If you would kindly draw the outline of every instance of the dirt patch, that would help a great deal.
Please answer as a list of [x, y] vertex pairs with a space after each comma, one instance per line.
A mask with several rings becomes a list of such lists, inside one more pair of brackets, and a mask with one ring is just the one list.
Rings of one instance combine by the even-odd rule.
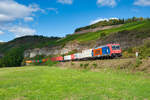
[[74, 61], [66, 62], [62, 62], [59, 64], [61, 67], [65, 67], [80, 68], [86, 66], [93, 68], [101, 68], [112, 67], [116, 68], [117, 67], [123, 68], [127, 66], [132, 65], [135, 61], [135, 59], [133, 58], [129, 59], [113, 59], [103, 60], [99, 60], [85, 61]]
[[28, 100], [24, 98], [26, 97], [19, 97], [11, 100]]
[[143, 71], [149, 73], [150, 73], [150, 58], [148, 59], [141, 60], [142, 62], [139, 66], [135, 66], [137, 62], [136, 58], [129, 58], [125, 59], [115, 59], [99, 60], [79, 61], [75, 61], [63, 62], [59, 63], [58, 67], [59, 65], [62, 68], [67, 68], [82, 69], [89, 69], [93, 70], [102, 69], [108, 68], [123, 69], [128, 69], [134, 72], [137, 71]]
[[119, 25], [115, 25], [107, 26], [102, 26], [92, 29], [88, 29], [76, 32], [73, 34], [82, 34], [90, 32], [97, 32], [97, 31], [109, 29], [114, 28], [121, 27], [122, 25], [123, 24]]
[[142, 64], [139, 66], [140, 67], [136, 69], [138, 70], [150, 73], [150, 58], [148, 59], [146, 59], [142, 60]]

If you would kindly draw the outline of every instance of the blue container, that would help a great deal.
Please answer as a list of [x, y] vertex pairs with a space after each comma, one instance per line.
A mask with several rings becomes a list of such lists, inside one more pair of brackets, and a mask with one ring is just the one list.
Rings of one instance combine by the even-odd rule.
[[110, 50], [108, 46], [104, 46], [106, 47], [102, 47], [102, 54], [103, 56], [108, 55], [110, 55]]

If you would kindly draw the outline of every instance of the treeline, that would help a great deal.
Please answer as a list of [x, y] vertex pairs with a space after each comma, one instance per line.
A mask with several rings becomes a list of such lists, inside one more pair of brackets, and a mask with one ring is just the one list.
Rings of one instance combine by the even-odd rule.
[[102, 21], [99, 22], [88, 26], [76, 29], [75, 32], [77, 32], [89, 29], [93, 29], [101, 26], [105, 26], [116, 25], [128, 23], [140, 21], [146, 20], [150, 20], [150, 18], [145, 18], [141, 17], [137, 18], [138, 17], [131, 17], [133, 18], [123, 19], [113, 19]]
[[14, 67], [21, 66], [24, 58], [24, 51], [28, 49], [40, 48], [44, 47], [48, 47], [55, 46], [57, 44], [57, 40], [62, 39], [58, 37], [47, 37], [35, 35], [36, 36], [26, 36], [17, 38], [11, 41], [7, 42], [3, 44], [0, 44], [0, 53], [3, 54], [3, 58], [0, 54], [0, 67]]
[[24, 54], [23, 56], [24, 52], [24, 48], [22, 47], [17, 47], [19, 48], [14, 48], [9, 51], [5, 54], [3, 58], [0, 59], [0, 67], [16, 67], [21, 66], [21, 64], [24, 58]]
[[1, 44], [0, 45], [0, 53], [3, 54], [7, 52], [13, 48], [15, 47], [19, 47], [22, 46], [26, 49], [32, 49], [36, 48], [49, 47], [54, 45], [58, 42], [56, 41], [62, 38], [56, 37], [48, 37], [40, 36], [34, 35], [36, 36], [28, 36], [20, 37], [5, 43]]

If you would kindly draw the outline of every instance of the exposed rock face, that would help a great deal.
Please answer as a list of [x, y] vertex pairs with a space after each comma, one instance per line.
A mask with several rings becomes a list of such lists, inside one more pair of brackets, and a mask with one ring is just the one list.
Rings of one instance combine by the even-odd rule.
[[42, 48], [40, 49], [38, 48], [30, 50], [26, 50], [24, 53], [24, 57], [30, 57], [31, 58], [36, 56], [37, 55], [43, 55], [47, 56], [51, 55], [55, 55], [59, 54], [61, 49], [59, 48], [61, 47], [54, 47], [50, 48]]
[[58, 47], [46, 48], [42, 48], [40, 49], [38, 48], [30, 50], [26, 50], [24, 53], [24, 57], [30, 57], [31, 58], [36, 56], [37, 55], [43, 55], [47, 56], [52, 55], [61, 55], [66, 54], [74, 50], [76, 50], [80, 52], [85, 49], [88, 49], [92, 46], [86, 45], [82, 45], [75, 41], [71, 41], [73, 42], [70, 42], [63, 47], [57, 46]]
[[122, 23], [121, 25], [117, 25], [107, 26], [101, 26], [93, 29], [89, 29], [76, 32], [74, 33], [77, 34], [81, 34], [91, 32], [96, 32], [102, 30], [114, 28], [122, 26]]

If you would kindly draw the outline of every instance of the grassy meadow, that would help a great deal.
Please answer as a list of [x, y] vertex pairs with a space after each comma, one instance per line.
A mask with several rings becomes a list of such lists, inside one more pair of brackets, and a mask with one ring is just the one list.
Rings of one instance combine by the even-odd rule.
[[51, 67], [41, 66], [37, 67], [35, 66], [31, 66], [33, 67], [9, 68], [1, 68], [0, 71], [0, 100], [150, 100], [150, 78], [149, 74], [145, 74], [140, 72], [132, 73], [127, 71], [119, 70], [109, 70], [111, 69], [97, 71], [79, 70], [70, 69], [66, 69], [55, 67]]

